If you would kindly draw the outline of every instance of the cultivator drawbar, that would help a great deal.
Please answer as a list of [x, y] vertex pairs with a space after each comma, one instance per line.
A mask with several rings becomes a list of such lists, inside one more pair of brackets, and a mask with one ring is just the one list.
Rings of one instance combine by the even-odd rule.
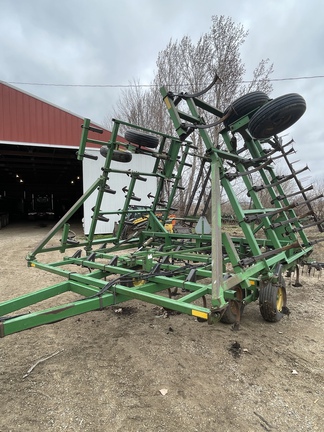
[[[87, 143], [97, 144], [103, 157], [102, 169], [94, 183], [27, 257], [28, 265], [61, 276], [62, 282], [0, 304], [0, 336], [4, 336], [25, 329], [136, 299], [197, 317], [198, 321], [239, 323], [245, 304], [258, 300], [263, 318], [268, 321], [278, 321], [287, 311], [284, 272], [292, 270], [312, 252], [312, 245], [305, 234], [305, 227], [316, 225], [322, 231], [321, 223], [314, 214], [312, 203], [317, 197], [306, 195], [312, 190], [312, 186], [304, 187], [297, 175], [308, 168], [296, 171], [288, 158], [295, 152], [290, 143], [284, 145], [277, 135], [299, 119], [306, 107], [303, 98], [295, 93], [271, 100], [262, 92], [250, 93], [237, 100], [224, 112], [204, 102], [202, 98], [204, 91], [197, 94], [174, 94], [162, 86], [161, 94], [175, 128], [176, 137], [115, 119], [109, 142], [89, 138], [89, 131], [100, 132], [85, 119], [77, 158], [92, 157], [85, 152]], [[89, 234], [81, 241], [71, 235], [69, 220], [93, 193], [96, 197]], [[194, 158], [200, 161], [198, 175], [193, 181], [191, 204], [178, 216], [174, 203], [184, 187], [183, 178]], [[225, 193], [241, 233], [231, 237], [223, 228], [221, 203]], [[156, 178], [156, 189], [148, 195], [152, 202], [150, 207], [137, 205], [140, 200], [136, 192], [149, 177]], [[154, 168], [146, 172], [126, 169], [134, 153], [154, 159]], [[120, 221], [113, 234], [98, 238], [95, 234], [98, 221], [104, 222], [117, 213]], [[43, 300], [57, 297], [66, 292], [75, 293], [75, 300], [43, 310], [41, 306]], [[57, 251], [66, 254], [60, 261], [42, 263], [38, 256]], [[114, 191], [109, 185], [116, 174], [124, 176], [127, 186]], [[113, 194], [126, 194], [123, 208], [116, 210], [113, 205]], [[275, 171], [276, 160], [284, 161], [288, 169], [288, 174], [278, 176]], [[118, 141], [121, 125], [128, 128], [125, 134], [126, 143]], [[217, 145], [212, 138], [214, 128], [219, 128]], [[111, 205], [103, 205], [105, 195], [111, 195]], [[117, 169], [111, 161], [119, 161], [122, 167]], [[30, 313], [18, 313], [22, 309], [31, 307]], [[206, 124], [205, 118], [217, 118]], [[199, 146], [192, 144], [194, 135]], [[244, 199], [238, 200], [238, 190]], [[287, 189], [288, 181], [294, 188]], [[60, 241], [55, 241], [59, 233]]]

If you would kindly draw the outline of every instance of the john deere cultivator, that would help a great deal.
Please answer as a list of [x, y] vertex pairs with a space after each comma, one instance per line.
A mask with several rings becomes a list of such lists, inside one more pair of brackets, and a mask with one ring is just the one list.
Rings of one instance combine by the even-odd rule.
[[[248, 303], [258, 300], [264, 320], [276, 322], [287, 312], [284, 272], [295, 270], [297, 263], [312, 252], [312, 245], [305, 233], [305, 227], [316, 225], [321, 231], [321, 221], [317, 220], [311, 205], [316, 196], [306, 196], [313, 186], [303, 187], [296, 175], [307, 168], [295, 171], [288, 157], [294, 151], [290, 144], [283, 145], [277, 135], [298, 120], [306, 108], [303, 98], [294, 93], [271, 100], [262, 92], [250, 93], [233, 102], [224, 112], [204, 102], [201, 97], [210, 87], [197, 94], [174, 94], [162, 86], [161, 93], [177, 135], [171, 136], [115, 119], [110, 141], [106, 142], [88, 137], [89, 132], [101, 132], [91, 126], [88, 118], [84, 121], [78, 157], [79, 161], [90, 155], [85, 154], [87, 142], [97, 145], [103, 158], [102, 169], [94, 183], [27, 257], [28, 265], [61, 276], [60, 283], [0, 304], [0, 337], [32, 327], [61, 320], [79, 314], [136, 299], [197, 317], [198, 321], [239, 323], [244, 308]], [[177, 214], [174, 205], [175, 199], [183, 187], [182, 178], [194, 158], [199, 160], [205, 177], [199, 174], [194, 182], [191, 206], [179, 220], [187, 223], [187, 229], [170, 229], [170, 214]], [[88, 236], [83, 241], [71, 237], [69, 220], [92, 194], [97, 195]], [[123, 175], [129, 185], [122, 192], [126, 194], [123, 208], [116, 211], [103, 204], [103, 197], [123, 193], [110, 187], [111, 180], [116, 174]], [[226, 194], [242, 234], [232, 237], [222, 229], [221, 199]], [[137, 198], [133, 190], [150, 177], [156, 178], [156, 189], [150, 196], [152, 203], [150, 207], [131, 207]], [[154, 158], [154, 169], [145, 172], [126, 169], [134, 153]], [[106, 221], [117, 212], [120, 221], [113, 235], [99, 238], [95, 234], [98, 221]], [[41, 311], [42, 301], [67, 292], [75, 293], [75, 300]], [[140, 226], [132, 230], [132, 235], [122, 234], [132, 212], [143, 216]], [[43, 264], [38, 256], [58, 250], [66, 255], [62, 260]], [[280, 158], [289, 171], [284, 175], [276, 175], [274, 165]], [[126, 126], [125, 142], [117, 142], [121, 125]], [[125, 169], [116, 169], [111, 165], [113, 160], [125, 163]], [[237, 197], [239, 187], [242, 194], [249, 205], [242, 205]], [[218, 133], [217, 145], [212, 138], [217, 127]], [[287, 181], [294, 186], [288, 194], [286, 186]], [[203, 119], [212, 117], [216, 120], [208, 124]], [[23, 308], [30, 308], [29, 313], [18, 313]], [[193, 145], [193, 136], [200, 146]], [[60, 241], [54, 244], [59, 233]]]

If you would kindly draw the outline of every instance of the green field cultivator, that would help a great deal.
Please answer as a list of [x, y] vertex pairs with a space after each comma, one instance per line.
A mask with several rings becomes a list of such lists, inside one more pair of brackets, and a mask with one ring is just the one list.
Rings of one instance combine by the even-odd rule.
[[[279, 321], [283, 315], [288, 313], [284, 276], [288, 272], [292, 273], [312, 251], [312, 244], [306, 236], [305, 229], [313, 225], [322, 230], [321, 223], [313, 212], [312, 203], [318, 197], [308, 194], [313, 186], [303, 187], [297, 176], [308, 167], [295, 171], [289, 157], [294, 151], [290, 143], [284, 145], [278, 134], [296, 122], [306, 109], [304, 98], [296, 94], [290, 94], [271, 100], [262, 92], [253, 92], [239, 98], [223, 112], [203, 101], [202, 96], [211, 86], [197, 94], [180, 93], [175, 95], [162, 86], [161, 94], [176, 132], [173, 136], [121, 121], [115, 119], [110, 141], [106, 142], [88, 137], [99, 131], [85, 118], [77, 157], [80, 161], [90, 155], [86, 153], [87, 143], [98, 146], [102, 157], [102, 168], [93, 184], [27, 257], [28, 266], [58, 275], [63, 279], [59, 283], [0, 304], [0, 336], [60, 320], [90, 311], [102, 309], [133, 299], [154, 304], [166, 309], [194, 316], [200, 321], [212, 323], [218, 321], [238, 325], [244, 308], [247, 304], [258, 300], [262, 317], [269, 322]], [[88, 235], [80, 239], [71, 236], [70, 219], [93, 193], [96, 199]], [[200, 161], [201, 172], [196, 169], [190, 200], [191, 206], [178, 216], [174, 204], [183, 186], [184, 170], [188, 171], [193, 159]], [[149, 207], [133, 207], [134, 201], [139, 201], [134, 191], [150, 177], [156, 178], [156, 189], [150, 195], [152, 203]], [[222, 228], [221, 200], [225, 197], [231, 206], [233, 216], [239, 227], [234, 237]], [[127, 164], [135, 153], [154, 159], [154, 168], [145, 172], [127, 169]], [[97, 221], [106, 221], [117, 212], [119, 221], [112, 235], [96, 236]], [[103, 205], [104, 197], [125, 193], [124, 206], [117, 211]], [[121, 190], [111, 190], [111, 179], [117, 174], [123, 176], [128, 185]], [[59, 250], [65, 256], [57, 262], [45, 263], [38, 258]], [[130, 222], [132, 212], [143, 217], [126, 236], [124, 228]], [[288, 174], [277, 175], [274, 167], [278, 159], [283, 161]], [[57, 306], [42, 309], [42, 300], [57, 298]], [[60, 295], [73, 292], [73, 301], [62, 304]], [[125, 169], [112, 168], [112, 161], [124, 162]], [[127, 129], [124, 140], [119, 139], [121, 125]], [[176, 226], [170, 220], [170, 214], [175, 215]], [[244, 199], [238, 200], [238, 188]], [[287, 193], [286, 184], [294, 185]], [[213, 118], [207, 125], [205, 118]], [[200, 147], [193, 144], [193, 136]]]

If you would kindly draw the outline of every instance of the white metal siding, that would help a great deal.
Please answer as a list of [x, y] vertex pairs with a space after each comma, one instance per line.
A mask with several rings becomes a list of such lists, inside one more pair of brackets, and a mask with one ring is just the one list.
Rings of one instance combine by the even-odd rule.
[[[112, 173], [107, 182], [111, 189], [115, 190], [116, 194], [105, 193], [102, 205], [100, 211], [115, 211], [123, 208], [125, 199], [125, 193], [121, 190], [124, 186], [128, 187], [132, 177], [122, 174]], [[100, 154], [98, 149], [86, 149], [87, 154], [97, 155], [99, 160], [83, 159], [83, 190], [86, 191], [102, 173], [101, 169], [104, 163], [104, 159]], [[152, 157], [140, 154], [133, 154], [132, 162], [126, 163], [122, 163], [113, 161], [111, 167], [115, 169], [127, 171], [129, 170], [148, 173], [152, 172], [156, 159]], [[156, 177], [148, 176], [146, 182], [142, 181], [137, 181], [135, 187], [134, 192], [136, 196], [141, 198], [141, 202], [135, 201], [131, 201], [131, 205], [141, 205], [150, 206], [153, 201], [146, 196], [150, 193], [155, 195], [157, 186], [157, 182]], [[92, 220], [92, 209], [95, 205], [97, 197], [97, 190], [84, 202], [84, 232], [87, 236], [89, 232]], [[113, 232], [114, 224], [121, 218], [117, 215], [107, 215], [109, 222], [98, 221], [96, 229], [96, 234], [105, 234]]]

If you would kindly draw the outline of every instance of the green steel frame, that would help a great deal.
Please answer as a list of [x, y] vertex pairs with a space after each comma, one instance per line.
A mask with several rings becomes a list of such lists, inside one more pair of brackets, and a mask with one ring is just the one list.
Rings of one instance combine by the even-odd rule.
[[[61, 283], [0, 303], [0, 337], [40, 325], [55, 322], [72, 316], [118, 304], [131, 299], [136, 299], [193, 316], [211, 322], [219, 320], [231, 300], [247, 303], [258, 300], [260, 286], [267, 281], [276, 282], [283, 271], [295, 267], [299, 260], [311, 253], [312, 247], [295, 212], [296, 207], [306, 205], [311, 201], [304, 198], [301, 202], [289, 201], [274, 170], [273, 161], [276, 156], [286, 159], [289, 153], [276, 136], [263, 142], [253, 139], [246, 129], [251, 113], [219, 131], [226, 148], [215, 147], [203, 118], [205, 113], [211, 114], [221, 119], [211, 126], [220, 125], [225, 114], [196, 96], [182, 94], [176, 97], [162, 86], [161, 93], [178, 136], [173, 136], [115, 119], [110, 140], [106, 142], [87, 137], [89, 130], [95, 131], [88, 118], [84, 121], [78, 156], [79, 161], [88, 156], [85, 152], [87, 143], [107, 148], [102, 170], [98, 178], [27, 257], [28, 266], [58, 275], [63, 278]], [[174, 200], [180, 188], [184, 168], [189, 166], [193, 154], [211, 166], [211, 234], [195, 232], [186, 233], [168, 232], [164, 225], [168, 220], [169, 214], [174, 212]], [[134, 196], [134, 189], [137, 182], [145, 181], [149, 175], [157, 179], [157, 189], [150, 208], [145, 210], [148, 220], [145, 228], [129, 239], [122, 239], [122, 230]], [[121, 148], [156, 158], [153, 172], [142, 172], [114, 169], [111, 164], [116, 150]], [[82, 242], [70, 237], [70, 219], [92, 194], [97, 194], [88, 236]], [[103, 196], [111, 191], [108, 185], [109, 179], [117, 173], [129, 179], [124, 206], [116, 212], [108, 208], [102, 208]], [[231, 237], [222, 229], [221, 208], [221, 188], [225, 191], [243, 233], [242, 237]], [[120, 125], [159, 137], [158, 149], [150, 149], [143, 146], [118, 141]], [[117, 213], [121, 219], [115, 235], [98, 238], [95, 234], [97, 222]], [[272, 208], [264, 208], [251, 177], [252, 172], [257, 173], [273, 203]], [[75, 293], [76, 300], [43, 310], [41, 301], [58, 296], [67, 292]], [[249, 210], [244, 209], [237, 198], [232, 179], [241, 179], [252, 204]], [[197, 150], [187, 138], [196, 129], [204, 144], [204, 154], [198, 154]], [[38, 257], [58, 250], [65, 255], [62, 260], [43, 264]], [[232, 137], [238, 132], [243, 138], [244, 156], [234, 148]], [[167, 200], [163, 195], [166, 183], [172, 188]], [[34, 311], [30, 314], [17, 312], [31, 305]], [[243, 291], [243, 299], [237, 299], [237, 286]], [[179, 289], [183, 295], [174, 296], [174, 291]], [[61, 240], [53, 245], [58, 233]], [[186, 105], [183, 110], [178, 109], [181, 104]], [[270, 145], [270, 150], [265, 150], [265, 144]]]

